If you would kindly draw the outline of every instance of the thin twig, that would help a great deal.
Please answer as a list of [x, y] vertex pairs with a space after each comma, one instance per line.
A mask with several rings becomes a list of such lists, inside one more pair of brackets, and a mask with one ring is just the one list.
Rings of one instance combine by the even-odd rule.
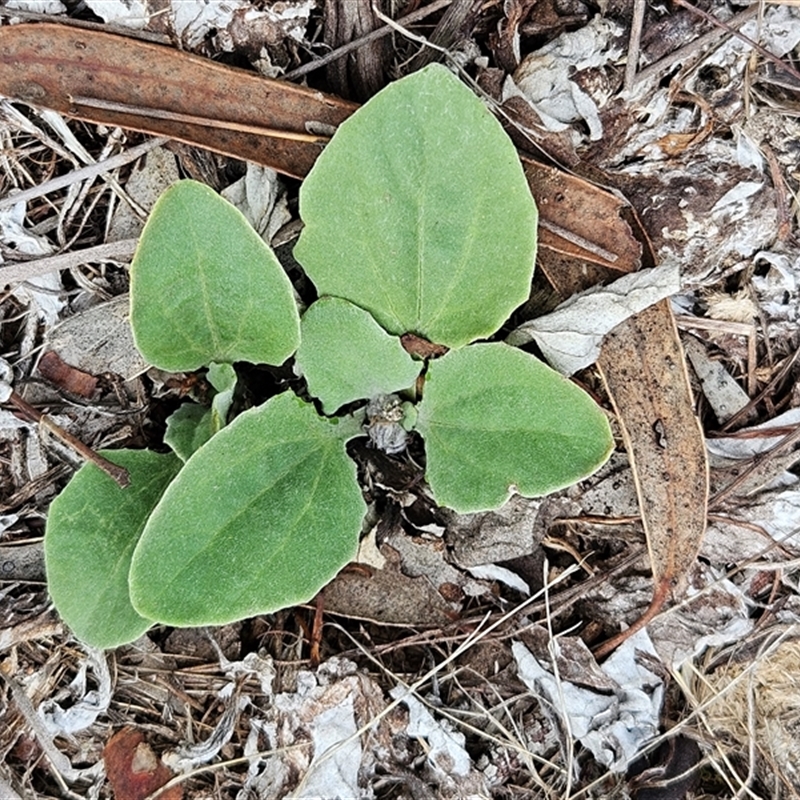
[[548, 220], [540, 219], [539, 226], [549, 231], [559, 237], [595, 255], [612, 264], [620, 259], [618, 255], [583, 237]]
[[330, 137], [273, 128], [227, 120], [219, 120], [204, 116], [189, 114], [151, 107], [84, 96], [70, 95], [70, 101], [76, 105], [118, 113], [122, 113], [224, 130], [240, 132], [267, 137], [312, 143], [327, 143]]
[[767, 460], [787, 450], [800, 440], [800, 425], [794, 431], [784, 437], [773, 447], [767, 451], [755, 457], [749, 467], [740, 474], [729, 483], [709, 498], [709, 507], [716, 507], [731, 495], [737, 488], [743, 484], [757, 467]]
[[71, 269], [88, 263], [110, 261], [128, 262], [132, 258], [138, 240], [131, 238], [51, 256], [35, 259], [30, 261], [13, 263], [0, 267], [0, 287], [25, 281], [34, 277], [66, 269]]
[[740, 26], [758, 14], [759, 3], [755, 2], [746, 9], [733, 17], [726, 23], [726, 27], [716, 27], [691, 42], [643, 69], [638, 73], [635, 79], [636, 84], [667, 71], [676, 64], [683, 62], [707, 45], [712, 43], [727, 33], [732, 33], [734, 28]]
[[131, 483], [127, 469], [114, 464], [98, 454], [84, 443], [58, 425], [50, 418], [31, 405], [13, 390], [7, 400], [29, 419], [37, 423], [41, 429], [47, 429], [54, 435], [85, 459], [92, 462], [100, 469], [107, 474], [123, 489]]
[[128, 164], [169, 141], [169, 138], [159, 137], [135, 146], [124, 152], [86, 166], [22, 191], [8, 195], [0, 199], [0, 209], [12, 206], [19, 202], [26, 202], [70, 186], [86, 179], [93, 178]]
[[640, 51], [640, 44], [643, 25], [647, 4], [647, 0], [635, 0], [633, 8], [633, 12], [624, 80], [624, 91], [628, 92], [633, 88], [635, 81]]
[[737, 424], [742, 420], [747, 418], [750, 412], [754, 410], [760, 402], [767, 398], [786, 377], [790, 372], [800, 357], [800, 348], [797, 348], [791, 357], [787, 359], [780, 369], [763, 389], [756, 395], [741, 409], [725, 422], [721, 429], [722, 432], [728, 432]]

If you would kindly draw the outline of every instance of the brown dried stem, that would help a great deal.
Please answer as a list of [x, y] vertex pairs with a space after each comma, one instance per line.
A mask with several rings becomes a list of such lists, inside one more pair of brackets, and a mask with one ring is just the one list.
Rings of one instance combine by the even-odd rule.
[[38, 423], [39, 427], [48, 430], [85, 459], [92, 462], [100, 469], [107, 474], [122, 488], [126, 488], [130, 483], [129, 474], [127, 470], [105, 459], [81, 441], [58, 425], [50, 418], [31, 405], [13, 390], [9, 397], [9, 402], [13, 405], [29, 419]]
[[611, 653], [633, 635], [651, 622], [664, 607], [670, 594], [672, 580], [668, 576], [663, 578], [655, 588], [652, 600], [648, 608], [641, 617], [631, 624], [628, 628], [605, 642], [592, 651], [598, 661]]

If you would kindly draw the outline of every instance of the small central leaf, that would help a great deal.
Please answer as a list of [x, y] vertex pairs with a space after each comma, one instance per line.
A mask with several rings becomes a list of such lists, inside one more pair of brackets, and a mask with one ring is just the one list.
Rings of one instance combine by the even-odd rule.
[[431, 363], [416, 426], [425, 439], [427, 459], [426, 475], [437, 502], [463, 513], [499, 508], [508, 498], [513, 486], [524, 496], [543, 496], [578, 481], [595, 471], [609, 457], [613, 443], [607, 419], [587, 393], [531, 355], [501, 343], [475, 345], [454, 351]]
[[300, 188], [300, 210], [305, 226], [294, 251], [321, 294], [342, 297], [369, 311], [386, 330], [397, 335], [411, 332], [453, 348], [494, 333], [529, 293], [536, 251], [536, 209], [514, 146], [497, 121], [471, 91], [441, 65], [432, 65], [388, 86], [341, 125]]
[[340, 298], [325, 297], [315, 302], [305, 313], [301, 322], [302, 341], [296, 356], [296, 370], [307, 378], [310, 393], [322, 400], [326, 413], [332, 413], [346, 403], [382, 394], [386, 394], [412, 387], [422, 367], [403, 348], [398, 338], [388, 335], [366, 311]]
[[164, 623], [181, 626], [220, 624], [310, 600], [355, 554], [365, 505], [356, 481], [355, 466], [344, 450], [346, 425], [334, 425], [318, 416], [313, 407], [287, 392], [239, 416], [210, 440], [189, 459], [152, 514], [133, 557], [130, 580], [132, 601], [141, 614]]

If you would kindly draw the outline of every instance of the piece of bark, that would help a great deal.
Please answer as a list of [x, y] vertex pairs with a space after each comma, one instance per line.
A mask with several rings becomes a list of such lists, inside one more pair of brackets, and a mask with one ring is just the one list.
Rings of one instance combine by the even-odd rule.
[[[326, 78], [331, 91], [343, 97], [363, 101], [369, 98], [385, 86], [387, 70], [391, 56], [390, 42], [387, 36], [367, 43], [326, 67]], [[324, 41], [333, 50], [369, 34], [383, 24], [375, 13], [371, 0], [326, 0], [324, 10]], [[384, 11], [383, 2], [377, 2], [379, 10]]]
[[45, 581], [44, 552], [42, 542], [22, 545], [6, 545], [0, 546], [0, 581]]
[[65, 362], [55, 351], [51, 350], [43, 354], [38, 364], [38, 370], [42, 377], [60, 389], [88, 399], [92, 397], [96, 391], [98, 382], [96, 377]]
[[[453, 49], [470, 36], [474, 25], [483, 5], [482, 0], [455, 0], [445, 12], [427, 40], [438, 48]], [[424, 45], [413, 59], [408, 69], [409, 72], [417, 71], [429, 63], [441, 60], [442, 56], [441, 50]]]

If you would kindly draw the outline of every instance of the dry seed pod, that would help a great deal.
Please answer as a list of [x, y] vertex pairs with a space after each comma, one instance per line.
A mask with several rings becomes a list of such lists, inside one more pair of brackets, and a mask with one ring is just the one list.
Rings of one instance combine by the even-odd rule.
[[371, 399], [366, 408], [367, 422], [365, 429], [374, 445], [379, 449], [388, 454], [394, 454], [402, 452], [406, 448], [407, 440], [407, 433], [401, 424], [404, 417], [404, 410], [400, 398], [393, 394], [381, 394]]

